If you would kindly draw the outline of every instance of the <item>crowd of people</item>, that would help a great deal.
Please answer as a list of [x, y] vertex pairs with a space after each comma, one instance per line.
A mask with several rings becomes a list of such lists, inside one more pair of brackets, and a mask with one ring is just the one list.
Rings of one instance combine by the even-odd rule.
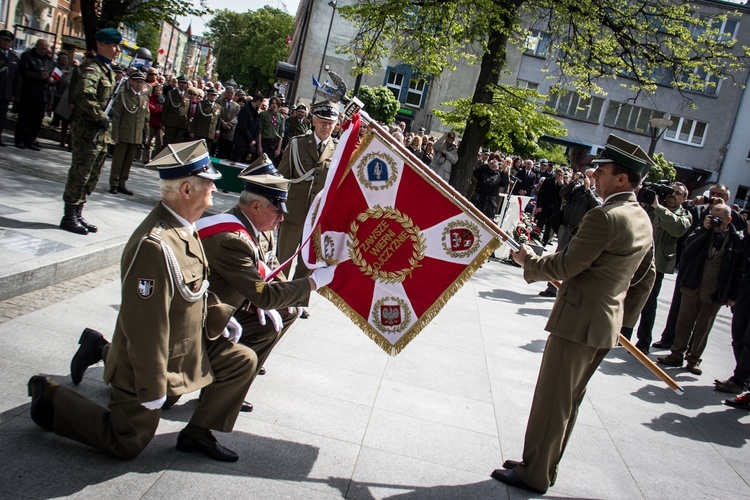
[[[266, 280], [272, 269], [290, 269], [313, 198], [323, 188], [342, 127], [338, 107], [327, 101], [291, 106], [280, 96], [247, 95], [234, 84], [162, 76], [157, 69], [131, 70], [112, 66], [120, 50], [121, 35], [112, 28], [96, 32], [97, 48], [77, 67], [60, 54], [54, 66], [43, 41], [17, 61], [18, 73], [34, 82], [7, 100], [7, 82], [0, 79], [0, 103], [19, 105], [18, 148], [38, 149], [36, 139], [43, 116], [53, 108], [58, 123], [68, 122], [72, 160], [63, 198], [65, 205], [60, 227], [81, 236], [98, 230], [82, 217], [83, 205], [98, 183], [109, 147], [112, 154], [109, 193], [133, 195], [126, 184], [133, 161], [149, 162], [159, 173], [161, 200], [133, 234], [122, 255], [122, 304], [111, 343], [103, 334], [86, 328], [70, 365], [73, 383], [80, 384], [89, 365], [105, 360], [104, 380], [112, 386], [109, 408], [100, 407], [69, 388], [38, 374], [28, 381], [32, 420], [44, 429], [87, 444], [120, 458], [135, 458], [154, 437], [161, 413], [186, 393], [201, 389], [200, 401], [189, 423], [177, 436], [177, 448], [231, 463], [240, 456], [218, 443], [211, 430], [230, 431], [240, 411], [253, 411], [246, 394], [273, 348], [295, 320], [308, 315], [305, 309], [311, 292], [329, 284], [335, 277], [336, 265], [310, 270], [299, 262], [291, 279]], [[746, 217], [728, 205], [730, 194], [725, 185], [713, 185], [707, 194], [690, 198], [686, 185], [674, 182], [667, 193], [648, 198], [640, 187], [652, 160], [636, 145], [612, 135], [598, 158], [581, 170], [481, 149], [472, 175], [471, 202], [489, 218], [497, 217], [501, 192], [532, 199], [525, 208], [534, 215], [543, 247], [558, 241], [557, 251], [540, 257], [524, 244], [512, 257], [529, 281], [548, 281], [540, 295], [556, 298], [546, 329], [550, 331], [532, 404], [522, 460], [508, 460], [491, 477], [505, 483], [543, 493], [556, 481], [557, 469], [590, 379], [621, 333], [630, 338], [637, 324], [638, 348], [647, 355], [652, 347], [672, 351], [656, 361], [701, 375], [700, 360], [717, 312], [724, 305], [733, 307], [732, 338], [736, 366], [731, 377], [714, 382], [717, 390], [737, 395], [725, 404], [750, 410], [750, 282], [750, 241]], [[453, 130], [434, 138], [423, 129], [409, 133], [402, 121], [389, 130], [394, 138], [447, 182], [458, 159], [458, 140]], [[249, 165], [238, 176], [244, 185], [236, 206], [226, 213], [202, 218], [221, 175], [210, 162], [211, 156]], [[650, 344], [663, 276], [678, 271], [666, 329], [658, 342]], [[7, 66], [7, 32], [0, 32], [0, 51]], [[43, 106], [29, 102], [41, 91], [49, 95]], [[105, 112], [112, 95], [114, 114]]]

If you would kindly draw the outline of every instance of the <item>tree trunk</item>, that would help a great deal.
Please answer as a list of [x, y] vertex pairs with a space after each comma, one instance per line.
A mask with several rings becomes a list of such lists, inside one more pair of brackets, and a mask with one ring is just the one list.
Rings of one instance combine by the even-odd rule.
[[95, 0], [81, 0], [81, 10], [82, 22], [86, 44], [88, 50], [96, 50], [95, 34], [98, 29], [98, 20], [97, 9]]
[[[465, 196], [467, 195], [473, 170], [477, 165], [477, 156], [479, 149], [483, 144], [490, 129], [490, 123], [479, 117], [472, 111], [469, 115], [458, 151], [458, 161], [453, 167], [449, 183]], [[506, 66], [506, 51], [507, 35], [493, 28], [488, 34], [488, 40], [487, 49], [482, 58], [479, 75], [472, 100], [472, 104], [491, 104], [493, 99], [493, 93], [489, 87], [499, 83], [501, 71]], [[510, 25], [512, 19], [505, 19], [506, 25]]]

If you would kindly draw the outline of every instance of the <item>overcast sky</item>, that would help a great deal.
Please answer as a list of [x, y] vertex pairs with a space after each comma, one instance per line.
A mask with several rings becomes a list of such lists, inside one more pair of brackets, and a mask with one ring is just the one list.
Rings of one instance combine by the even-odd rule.
[[[213, 10], [225, 9], [238, 12], [245, 12], [249, 10], [256, 10], [266, 5], [286, 11], [294, 16], [301, 0], [207, 0], [207, 6]], [[211, 16], [206, 16], [203, 18], [177, 17], [179, 29], [186, 30], [192, 20], [192, 34], [196, 36], [204, 35], [205, 23], [210, 20]], [[198, 4], [198, 0], [193, 0], [193, 4]]]

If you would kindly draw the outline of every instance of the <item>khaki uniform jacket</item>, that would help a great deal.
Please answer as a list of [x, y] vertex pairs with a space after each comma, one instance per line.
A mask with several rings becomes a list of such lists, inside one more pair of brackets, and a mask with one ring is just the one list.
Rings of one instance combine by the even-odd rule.
[[[311, 289], [307, 278], [289, 281], [282, 281], [276, 279], [269, 283], [265, 283], [258, 270], [255, 251], [247, 236], [240, 232], [226, 232], [209, 237], [202, 241], [211, 266], [209, 278], [210, 289], [224, 302], [239, 309], [247, 301], [255, 307], [263, 309], [277, 309], [296, 306], [304, 306], [308, 305]], [[229, 212], [242, 222], [259, 253], [261, 260], [266, 255], [273, 255], [275, 251], [275, 244], [272, 232], [265, 232], [263, 240], [268, 241], [267, 245], [259, 242], [249, 221], [237, 205]], [[274, 256], [270, 263], [271, 267], [278, 266]]]
[[228, 129], [224, 129], [217, 125], [217, 127], [220, 131], [220, 137], [228, 141], [233, 141], [238, 120], [238, 116], [242, 107], [234, 101], [230, 101], [228, 107], [226, 98], [217, 99], [220, 109], [220, 121], [223, 121], [227, 123], [229, 127]]
[[197, 104], [194, 116], [189, 129], [195, 138], [201, 138], [209, 140], [214, 140], [219, 120], [221, 109], [217, 102], [211, 103], [204, 99]]
[[528, 256], [524, 266], [524, 277], [528, 282], [554, 280], [563, 280], [545, 329], [551, 333], [588, 346], [608, 349], [615, 346], [622, 326], [632, 327], [636, 322], [653, 284], [655, 277], [651, 223], [647, 214], [636, 201], [635, 194], [628, 192], [613, 196], [604, 204], [587, 212], [567, 247], [560, 252], [542, 257]]
[[115, 118], [112, 124], [112, 139], [123, 143], [132, 144], [142, 144], [148, 135], [148, 126], [150, 113], [149, 108], [149, 98], [142, 92], [137, 94], [132, 91], [126, 83], [116, 98], [113, 108]]
[[[289, 212], [285, 216], [285, 221], [299, 225], [303, 225], [313, 198], [324, 188], [328, 170], [338, 142], [335, 138], [329, 138], [325, 148], [319, 156], [318, 154], [314, 132], [304, 135], [293, 137], [284, 152], [278, 171], [286, 178], [292, 180], [288, 193], [287, 206]], [[312, 170], [316, 171], [311, 180], [296, 182], [294, 181], [300, 177], [300, 173], [304, 174]], [[301, 165], [295, 167], [292, 152], [296, 142]]]
[[189, 114], [190, 110], [190, 95], [186, 90], [181, 98], [179, 89], [175, 88], [165, 95], [165, 102], [163, 107], [162, 120], [162, 125], [166, 127], [171, 127], [184, 130], [189, 130], [190, 120]]
[[166, 244], [173, 251], [187, 287], [194, 291], [199, 289], [208, 275], [208, 265], [200, 240], [178, 221], [160, 202], [134, 232], [124, 250], [121, 263], [122, 301], [104, 372], [104, 381], [135, 395], [141, 403], [155, 401], [166, 395], [174, 396], [189, 393], [209, 385], [214, 379], [207, 353], [206, 340], [218, 338], [234, 311], [232, 307], [219, 303], [217, 298], [209, 292], [195, 302], [186, 301], [177, 289], [167, 265], [161, 243]]

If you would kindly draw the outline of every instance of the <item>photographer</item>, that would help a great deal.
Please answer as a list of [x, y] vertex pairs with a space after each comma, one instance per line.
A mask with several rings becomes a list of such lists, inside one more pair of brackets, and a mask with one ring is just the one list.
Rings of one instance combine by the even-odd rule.
[[[660, 205], [659, 198], [654, 190], [649, 189], [651, 185], [645, 182], [639, 193], [639, 201], [645, 196], [646, 200], [653, 198], [652, 204], [640, 203], [649, 215], [652, 224], [655, 253], [656, 278], [649, 296], [641, 312], [640, 321], [637, 333], [636, 347], [644, 353], [648, 354], [652, 338], [652, 331], [655, 320], [657, 305], [657, 301], [663, 279], [665, 274], [673, 274], [676, 266], [677, 244], [680, 237], [687, 233], [692, 223], [692, 216], [686, 209], [681, 206], [688, 195], [687, 187], [679, 182], [674, 182], [671, 187], [659, 185], [654, 186], [664, 192], [673, 191], [664, 197], [664, 206]], [[623, 328], [622, 334], [630, 340], [632, 333], [632, 328]]]
[[[691, 213], [693, 223], [690, 229], [677, 243], [677, 261], [679, 270], [681, 259], [681, 251], [684, 247], [684, 241], [702, 222], [711, 211], [711, 206], [717, 204], [726, 204], [730, 198], [729, 188], [722, 184], [714, 184], [709, 191], [709, 196], [698, 196], [683, 203], [683, 207]], [[661, 349], [669, 349], [674, 341], [676, 324], [681, 302], [680, 289], [681, 276], [678, 274], [665, 327], [662, 332], [660, 340], [654, 343], [653, 347]], [[731, 224], [741, 236], [746, 231], [747, 223], [740, 215], [732, 211], [731, 218]]]
[[679, 265], [682, 298], [675, 333], [675, 338], [670, 355], [657, 358], [657, 362], [670, 366], [681, 367], [687, 354], [687, 370], [696, 375], [701, 375], [700, 358], [706, 346], [708, 337], [715, 318], [722, 305], [733, 306], [737, 297], [742, 259], [742, 241], [737, 231], [731, 224], [731, 209], [725, 204], [712, 205], [711, 213], [704, 218], [702, 226], [694, 231], [687, 239]]
[[455, 142], [455, 132], [451, 131], [446, 133], [433, 144], [434, 155], [429, 167], [439, 175], [447, 182], [450, 180], [452, 167], [458, 160], [458, 151]]

